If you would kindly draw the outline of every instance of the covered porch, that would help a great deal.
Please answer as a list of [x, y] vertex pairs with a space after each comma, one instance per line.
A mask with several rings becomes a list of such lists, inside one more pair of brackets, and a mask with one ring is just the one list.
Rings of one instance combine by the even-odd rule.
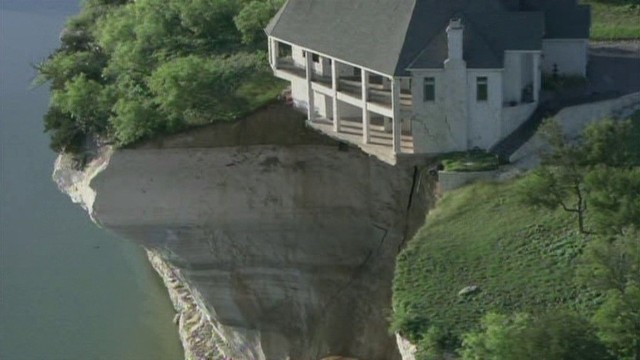
[[409, 80], [377, 73], [368, 69], [345, 63], [337, 59], [315, 53], [307, 49], [301, 49], [301, 54], [294, 53], [292, 45], [270, 38], [270, 63], [276, 76], [303, 85], [307, 101], [303, 106], [307, 108], [309, 125], [330, 136], [357, 145], [369, 153], [393, 155], [403, 153], [413, 153], [413, 142], [411, 132], [411, 118], [413, 102]]

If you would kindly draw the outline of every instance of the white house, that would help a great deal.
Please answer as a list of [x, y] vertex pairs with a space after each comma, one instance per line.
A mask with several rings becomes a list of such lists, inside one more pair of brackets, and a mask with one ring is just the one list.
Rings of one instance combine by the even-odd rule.
[[307, 112], [309, 125], [331, 136], [354, 144], [392, 164], [400, 154], [432, 154], [478, 148], [487, 149], [512, 132], [530, 116], [537, 106], [541, 87], [542, 72], [581, 75], [586, 75], [590, 14], [590, 7], [576, 4], [576, 0], [289, 0], [265, 29], [269, 40], [270, 63], [277, 77], [290, 81], [294, 105]]

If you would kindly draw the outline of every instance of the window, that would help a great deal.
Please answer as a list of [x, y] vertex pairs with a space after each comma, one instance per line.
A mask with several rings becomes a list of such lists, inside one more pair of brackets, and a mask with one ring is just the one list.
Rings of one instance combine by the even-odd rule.
[[431, 77], [428, 77], [424, 78], [424, 101], [435, 101], [435, 78]]
[[477, 97], [477, 101], [487, 101], [488, 99], [488, 78], [486, 77], [477, 77], [476, 93]]

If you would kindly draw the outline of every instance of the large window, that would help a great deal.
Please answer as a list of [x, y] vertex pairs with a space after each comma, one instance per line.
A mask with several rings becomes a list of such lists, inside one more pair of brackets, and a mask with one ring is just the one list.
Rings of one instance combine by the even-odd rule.
[[488, 78], [486, 77], [477, 77], [476, 89], [477, 101], [487, 101], [488, 99]]
[[424, 78], [424, 100], [425, 102], [430, 101], [435, 101], [435, 78], [433, 77], [428, 77]]

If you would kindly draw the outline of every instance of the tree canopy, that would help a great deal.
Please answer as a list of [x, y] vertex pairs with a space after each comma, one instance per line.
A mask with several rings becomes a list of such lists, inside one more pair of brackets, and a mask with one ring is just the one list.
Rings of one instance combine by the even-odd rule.
[[49, 83], [52, 91], [52, 101], [45, 119], [45, 130], [51, 134], [51, 147], [57, 151], [78, 151], [87, 139], [96, 138], [125, 145], [163, 133], [175, 131], [187, 126], [235, 119], [261, 106], [268, 97], [248, 96], [244, 90], [257, 83], [265, 93], [277, 94], [282, 85], [274, 79], [265, 83], [268, 68], [265, 54], [266, 44], [263, 28], [283, 2], [279, 0], [135, 0], [84, 0], [81, 12], [69, 20], [62, 34], [60, 47], [38, 66], [40, 83]]

